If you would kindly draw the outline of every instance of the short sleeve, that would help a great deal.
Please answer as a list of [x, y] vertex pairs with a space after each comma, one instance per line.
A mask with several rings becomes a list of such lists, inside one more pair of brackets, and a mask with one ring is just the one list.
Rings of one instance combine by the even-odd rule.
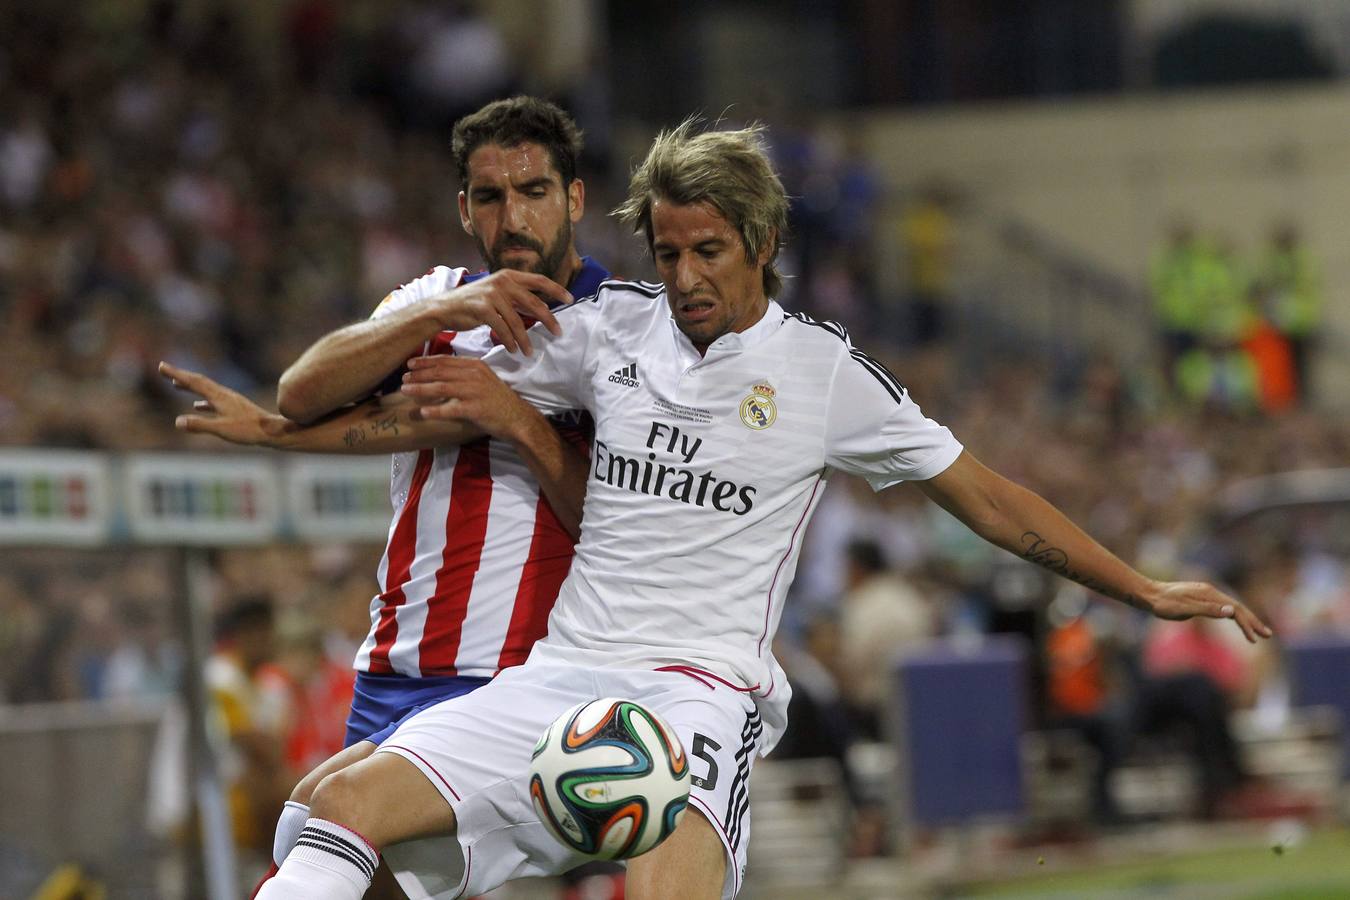
[[420, 277], [396, 289], [386, 296], [371, 314], [370, 318], [377, 319], [436, 295], [460, 286], [467, 274], [467, 270], [461, 267], [436, 266]]
[[849, 346], [832, 379], [826, 429], [826, 464], [842, 471], [864, 477], [876, 491], [904, 481], [927, 480], [947, 469], [964, 449], [948, 428], [926, 417], [894, 375], [876, 360]]
[[[377, 319], [461, 285], [468, 271], [462, 267], [436, 266], [422, 276], [398, 288], [386, 296], [371, 314], [370, 319]], [[401, 366], [384, 378], [372, 393], [376, 396], [385, 396], [398, 393], [402, 384], [402, 375], [407, 369]]]
[[506, 384], [546, 415], [581, 409], [593, 410], [594, 394], [590, 376], [594, 367], [594, 345], [598, 341], [601, 324], [601, 300], [605, 295], [603, 291], [598, 296], [553, 310], [563, 334], [555, 336], [541, 324], [532, 325], [529, 332], [534, 354], [512, 353], [502, 346], [495, 347], [482, 358]]

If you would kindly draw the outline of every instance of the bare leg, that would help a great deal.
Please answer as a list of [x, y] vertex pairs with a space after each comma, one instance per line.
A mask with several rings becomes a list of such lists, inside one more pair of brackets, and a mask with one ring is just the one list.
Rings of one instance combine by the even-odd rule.
[[340, 770], [370, 757], [376, 751], [376, 745], [369, 741], [360, 741], [333, 755], [306, 774], [296, 785], [288, 798], [294, 802], [309, 806], [312, 795], [323, 778]]
[[691, 804], [674, 833], [658, 847], [629, 863], [624, 895], [632, 900], [720, 900], [725, 879], [727, 859], [725, 848], [713, 827], [700, 810]]
[[[309, 805], [312, 796], [322, 779], [331, 774], [370, 757], [375, 752], [377, 745], [370, 741], [360, 741], [335, 754], [316, 767], [297, 783], [290, 797], [291, 801]], [[367, 892], [365, 900], [406, 900], [406, 895], [399, 887], [385, 862], [381, 860], [371, 887]]]
[[[263, 885], [278, 872], [281, 861], [289, 854], [308, 817], [308, 807], [312, 794], [324, 777], [370, 756], [376, 750], [376, 745], [368, 741], [361, 741], [336, 753], [307, 773], [294, 787], [288, 799], [289, 803], [278, 819], [273, 841], [273, 863], [259, 881], [250, 895], [250, 899], [257, 897]], [[402, 898], [401, 894], [375, 894], [375, 898], [388, 897]], [[393, 881], [390, 876], [386, 881]]]
[[403, 758], [391, 753], [376, 753], [361, 761], [345, 767], [324, 777], [312, 794], [310, 805], [312, 817], [335, 822], [359, 834], [378, 849], [401, 840], [438, 834], [454, 834], [455, 825], [453, 810], [434, 786], [418, 768]]

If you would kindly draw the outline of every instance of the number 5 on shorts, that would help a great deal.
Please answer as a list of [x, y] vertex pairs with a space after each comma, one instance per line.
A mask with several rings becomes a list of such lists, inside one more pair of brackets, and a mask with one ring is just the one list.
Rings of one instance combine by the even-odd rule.
[[718, 777], [718, 766], [708, 747], [713, 751], [718, 751], [722, 749], [721, 745], [712, 739], [700, 734], [694, 733], [690, 754], [706, 762], [709, 768], [706, 776], [702, 777], [691, 773], [691, 782], [694, 786], [710, 791], [715, 789]]

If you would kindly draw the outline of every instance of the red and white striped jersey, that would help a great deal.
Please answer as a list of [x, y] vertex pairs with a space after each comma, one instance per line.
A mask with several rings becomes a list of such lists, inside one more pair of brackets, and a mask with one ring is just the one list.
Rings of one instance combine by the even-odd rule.
[[[395, 454], [392, 461], [391, 496], [394, 512], [386, 548], [378, 569], [380, 591], [371, 602], [371, 628], [353, 663], [359, 672], [412, 676], [491, 676], [503, 668], [523, 663], [535, 641], [545, 634], [548, 616], [573, 556], [573, 540], [554, 513], [525, 463], [508, 443], [486, 438], [462, 446]], [[380, 316], [475, 279], [463, 269], [441, 266], [390, 294], [373, 315]], [[494, 346], [490, 330], [485, 326], [462, 332], [443, 332], [427, 344], [424, 352], [480, 357]], [[566, 439], [586, 449], [592, 429], [589, 414], [573, 412], [549, 416]]]

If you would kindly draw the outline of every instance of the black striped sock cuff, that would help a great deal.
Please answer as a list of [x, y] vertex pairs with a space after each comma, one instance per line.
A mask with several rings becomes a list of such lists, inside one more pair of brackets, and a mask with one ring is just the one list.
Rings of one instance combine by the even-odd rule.
[[301, 832], [290, 855], [329, 869], [351, 867], [368, 881], [372, 879], [379, 860], [375, 851], [356, 833], [338, 824], [325, 820], [310, 818]]

